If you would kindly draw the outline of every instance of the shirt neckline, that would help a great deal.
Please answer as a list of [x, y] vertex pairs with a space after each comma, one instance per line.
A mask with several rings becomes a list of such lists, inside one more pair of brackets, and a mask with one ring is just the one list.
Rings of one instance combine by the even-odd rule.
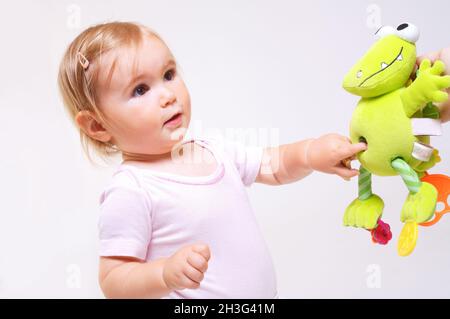
[[201, 185], [217, 183], [224, 176], [225, 170], [223, 161], [216, 150], [212, 147], [205, 141], [200, 139], [191, 138], [183, 141], [181, 145], [192, 142], [196, 143], [211, 152], [215, 160], [217, 165], [215, 170], [212, 174], [203, 176], [191, 176], [162, 172], [150, 169], [139, 167], [129, 164], [123, 163], [119, 165], [118, 172], [128, 168], [132, 170], [138, 171], [144, 176], [155, 177], [174, 182], [185, 184]]

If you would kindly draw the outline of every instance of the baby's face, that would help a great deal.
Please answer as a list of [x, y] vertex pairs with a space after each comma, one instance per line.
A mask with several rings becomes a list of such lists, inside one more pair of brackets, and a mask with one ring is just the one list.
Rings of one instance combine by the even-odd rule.
[[[100, 106], [108, 122], [106, 128], [112, 137], [111, 142], [124, 152], [143, 154], [162, 154], [170, 151], [176, 143], [182, 139], [190, 121], [191, 112], [190, 97], [186, 87], [176, 68], [176, 63], [169, 49], [157, 38], [153, 36], [147, 36], [136, 50], [132, 48], [123, 48], [108, 52], [102, 58], [100, 75], [99, 73], [97, 96]], [[110, 82], [109, 79], [114, 59], [117, 61]]]

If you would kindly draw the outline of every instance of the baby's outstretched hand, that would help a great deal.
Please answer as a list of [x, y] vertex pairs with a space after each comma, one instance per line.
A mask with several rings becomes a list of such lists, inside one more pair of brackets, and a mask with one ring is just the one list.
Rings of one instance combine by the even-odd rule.
[[341, 161], [348, 159], [355, 159], [355, 155], [359, 152], [367, 149], [367, 145], [363, 143], [352, 144], [349, 138], [336, 134], [327, 134], [311, 141], [306, 151], [306, 160], [311, 169], [331, 174], [336, 174], [347, 180], [350, 178], [358, 175], [359, 171], [348, 167]]
[[166, 285], [169, 289], [176, 290], [181, 290], [186, 288], [195, 289], [199, 287], [201, 282], [208, 267], [208, 262], [210, 258], [210, 251], [208, 246], [203, 244], [198, 244], [194, 245], [189, 245], [182, 248], [167, 259], [163, 269], [163, 278]]

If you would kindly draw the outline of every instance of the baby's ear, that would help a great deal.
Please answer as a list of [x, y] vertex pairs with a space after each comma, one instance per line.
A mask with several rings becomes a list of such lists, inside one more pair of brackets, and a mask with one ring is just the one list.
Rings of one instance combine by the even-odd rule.
[[78, 126], [85, 134], [94, 139], [103, 142], [107, 142], [111, 140], [111, 136], [103, 126], [91, 112], [87, 111], [81, 111], [76, 115], [75, 120]]

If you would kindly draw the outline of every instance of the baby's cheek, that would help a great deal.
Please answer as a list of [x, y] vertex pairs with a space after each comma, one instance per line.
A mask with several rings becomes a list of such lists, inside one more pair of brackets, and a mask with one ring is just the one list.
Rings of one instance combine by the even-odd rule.
[[134, 112], [133, 114], [129, 114], [121, 129], [121, 135], [130, 143], [136, 143], [140, 144], [144, 141], [150, 138], [155, 138], [158, 134], [161, 129], [162, 125], [161, 120], [159, 115], [153, 115], [148, 112]]
[[161, 110], [157, 107], [152, 107], [150, 103], [136, 107], [131, 110], [129, 118], [129, 122], [137, 129], [145, 129], [161, 127], [163, 123], [162, 124], [163, 118], [162, 120]]
[[141, 124], [137, 130], [138, 132], [142, 134], [153, 138], [157, 136], [161, 133], [161, 131], [163, 124], [162, 120], [158, 117], [154, 117], [152, 118], [150, 117], [140, 123]]
[[181, 79], [177, 81], [176, 86], [177, 97], [179, 100], [178, 102], [182, 104], [185, 108], [189, 107], [190, 109], [190, 95], [188, 89], [183, 80], [182, 81]]

